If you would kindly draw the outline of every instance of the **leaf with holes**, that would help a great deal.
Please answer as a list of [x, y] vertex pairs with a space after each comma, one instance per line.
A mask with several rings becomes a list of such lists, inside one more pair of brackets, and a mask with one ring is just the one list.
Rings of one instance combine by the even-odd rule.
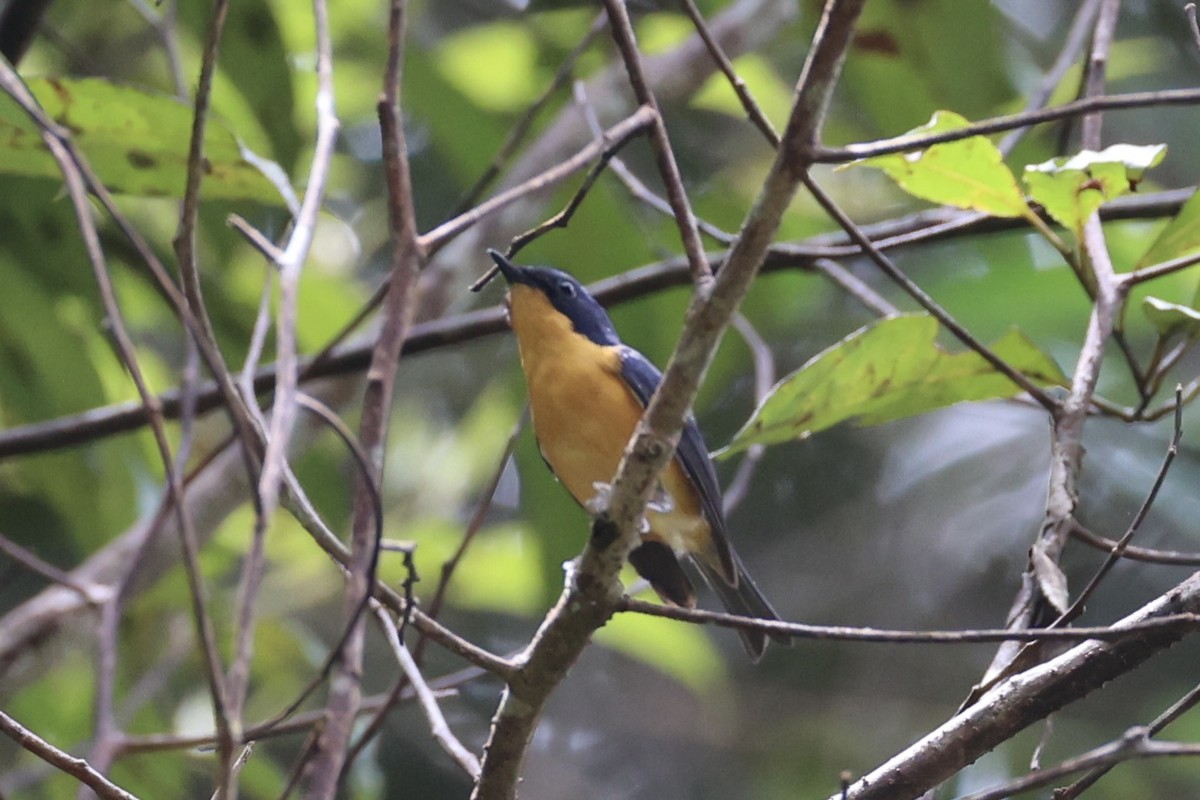
[[1085, 150], [1069, 158], [1059, 158], [1026, 167], [1024, 177], [1032, 199], [1041, 204], [1053, 219], [1079, 237], [1084, 223], [1103, 203], [1133, 191], [1141, 180], [1145, 171], [1161, 162], [1166, 152], [1166, 145], [1143, 146], [1118, 144], [1099, 152]]

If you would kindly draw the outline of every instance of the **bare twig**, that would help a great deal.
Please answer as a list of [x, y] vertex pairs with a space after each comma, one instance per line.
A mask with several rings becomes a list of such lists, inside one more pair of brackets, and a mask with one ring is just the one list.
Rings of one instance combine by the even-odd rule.
[[[1059, 85], [1068, 71], [1077, 61], [1085, 46], [1100, 4], [1104, 0], [1086, 0], [1080, 4], [1054, 63], [1042, 78], [1037, 89], [1027, 100], [1025, 111], [1029, 111], [1043, 108]], [[1026, 126], [1012, 130], [1000, 143], [999, 147], [1002, 153], [1009, 155], [1019, 142], [1030, 129]]]
[[[546, 700], [585, 647], [593, 631], [612, 615], [619, 596], [618, 572], [637, 539], [637, 523], [662, 470], [671, 456], [683, 419], [723, 333], [760, 266], [804, 171], [863, 2], [859, 0], [832, 0], [827, 5], [797, 87], [796, 98], [777, 158], [728, 258], [708, 293], [703, 285], [695, 293], [679, 343], [659, 386], [634, 434], [612, 484], [608, 507], [595, 518], [590, 541], [564, 594], [521, 659], [519, 678], [508, 682], [486, 746], [481, 775], [472, 797], [478, 800], [501, 800], [515, 796], [521, 763]], [[616, 27], [622, 11], [614, 0], [607, 0]]]
[[838, 148], [821, 146], [815, 149], [813, 155], [814, 163], [843, 163], [876, 156], [925, 149], [933, 145], [983, 135], [1017, 129], [1105, 110], [1133, 109], [1154, 106], [1195, 105], [1200, 103], [1200, 89], [1183, 89], [1091, 97], [1044, 109], [1038, 109], [997, 117], [952, 130], [927, 135], [907, 136]]
[[[754, 369], [754, 397], [756, 406], [761, 404], [776, 381], [776, 370], [774, 357], [768, 344], [753, 325], [742, 313], [738, 312], [734, 315], [732, 326], [739, 334], [751, 352]], [[765, 453], [765, 445], [756, 445], [749, 448], [739, 464], [734, 477], [723, 492], [724, 513], [728, 516], [745, 498], [757, 467]]]
[[286, 458], [294, 420], [299, 368], [296, 349], [297, 307], [301, 272], [310, 250], [319, 212], [324, 200], [325, 188], [340, 122], [336, 116], [332, 66], [332, 43], [330, 37], [327, 6], [324, 0], [313, 0], [316, 47], [317, 89], [315, 99], [317, 118], [317, 135], [308, 180], [300, 210], [293, 221], [291, 234], [276, 263], [280, 272], [280, 293], [276, 325], [276, 389], [259, 488], [265, 523], [268, 527], [277, 502], [283, 463]]
[[[605, 168], [613, 157], [638, 131], [622, 139], [613, 141], [606, 147], [590, 170], [579, 188], [561, 211], [533, 228], [513, 238], [506, 252], [507, 256], [512, 257], [531, 242], [555, 228], [566, 228], [577, 210]], [[494, 276], [498, 268], [493, 266], [484, 277], [472, 285], [472, 290], [479, 290], [490, 276]]]
[[760, 631], [804, 639], [902, 644], [968, 644], [972, 643], [1066, 641], [1114, 641], [1164, 629], [1176, 629], [1179, 633], [1200, 629], [1200, 615], [1192, 613], [1170, 614], [1126, 625], [1049, 629], [975, 629], [956, 631], [933, 631], [889, 630], [865, 627], [827, 626], [761, 619], [701, 609], [690, 609], [647, 602], [624, 595], [617, 604], [617, 610], [698, 624], [711, 624], [721, 627]]
[[[1056, 617], [1066, 612], [1069, 604], [1066, 577], [1057, 563], [1070, 533], [1078, 501], [1078, 485], [1084, 451], [1082, 430], [1092, 404], [1106, 343], [1113, 337], [1129, 288], [1116, 277], [1099, 216], [1094, 214], [1084, 222], [1081, 243], [1084, 258], [1082, 277], [1094, 302], [1068, 394], [1057, 408], [1052, 408], [1051, 462], [1044, 520], [1030, 551], [1029, 562], [1007, 617], [1009, 627], [1029, 627], [1045, 622], [1048, 614]], [[1103, 90], [1104, 67], [1111, 44], [1119, 2], [1105, 0], [1097, 19], [1090, 59], [1091, 67], [1085, 89], [1090, 97]], [[980, 685], [989, 686], [1002, 676], [1038, 657], [1037, 646], [1020, 647], [1008, 642], [997, 649]], [[1084, 118], [1083, 143], [1086, 148], [1099, 149], [1100, 117], [1095, 115]], [[1135, 363], [1130, 367], [1140, 388], [1143, 382]]]
[[[146, 412], [139, 403], [119, 403], [74, 415], [0, 431], [0, 460], [30, 453], [70, 447], [83, 442], [134, 430], [146, 424]], [[883, 249], [987, 232], [1011, 230], [1026, 223], [1020, 221], [985, 218], [976, 213], [934, 210], [860, 228]], [[404, 354], [424, 352], [507, 330], [500, 308], [490, 308], [415, 324], [401, 349]], [[588, 288], [608, 306], [688, 282], [687, 264], [677, 257], [611, 277]], [[816, 258], [847, 258], [861, 254], [861, 248], [840, 234], [822, 234], [798, 243], [773, 244], [770, 248], [762, 272], [812, 268]], [[1102, 207], [1101, 216], [1103, 220], [1158, 218], [1176, 213], [1192, 190], [1175, 190], [1154, 195], [1129, 196]], [[365, 370], [370, 358], [370, 345], [353, 345], [335, 352], [330, 347], [304, 364], [302, 381]], [[223, 384], [201, 386], [195, 395], [198, 413], [221, 407], [225, 393]], [[165, 419], [174, 419], [181, 414], [180, 394], [175, 390], [158, 396]], [[268, 392], [274, 386], [274, 366], [268, 364], [254, 376], [255, 391]], [[1129, 411], [1122, 418], [1151, 421], [1173, 412], [1172, 403], [1139, 416]], [[727, 250], [708, 254], [710, 263], [721, 263], [728, 255]], [[353, 325], [348, 325], [334, 338], [339, 341]], [[1185, 401], [1193, 395], [1190, 383], [1185, 388]]]
[[32, 552], [14, 542], [5, 536], [0, 535], [0, 551], [33, 572], [50, 581], [69, 588], [78, 593], [86, 603], [103, 603], [110, 592], [105, 587], [97, 586], [88, 587], [76, 580], [72, 575], [45, 561]]
[[18, 723], [11, 717], [0, 710], [0, 730], [24, 749], [61, 771], [74, 777], [94, 791], [103, 800], [138, 800], [135, 796], [107, 779], [83, 759], [76, 758], [58, 749]]
[[1050, 627], [1059, 627], [1068, 624], [1082, 614], [1087, 602], [1095, 591], [1099, 583], [1125, 554], [1128, 545], [1146, 517], [1155, 501], [1178, 451], [1182, 436], [1182, 386], [1176, 386], [1176, 409], [1174, 431], [1162, 464], [1148, 493], [1123, 536], [1115, 544], [1108, 556], [1072, 604]]
[[[1150, 736], [1157, 734], [1200, 702], [1200, 686], [1196, 686], [1173, 704], [1149, 724], [1145, 729]], [[1112, 765], [1102, 765], [1093, 769], [1070, 786], [1057, 790], [1054, 794], [1054, 800], [1071, 800], [1079, 796], [1085, 790], [1094, 784], [1110, 770]]]
[[[1161, 757], [1200, 756], [1200, 744], [1169, 743], [1148, 741], [1145, 728], [1133, 728], [1118, 739], [1053, 767], [1038, 769], [1021, 778], [991, 789], [962, 796], [957, 800], [998, 800], [1055, 783], [1065, 776], [1087, 769], [1102, 769], [1106, 771], [1119, 764], [1130, 760]], [[1055, 791], [1055, 800], [1070, 796]]]
[[[652, 191], [627, 167], [622, 159], [615, 155], [608, 159], [608, 167], [626, 187], [633, 197], [660, 213], [668, 216], [673, 214], [670, 204], [664, 199]], [[598, 116], [593, 106], [588, 100], [584, 82], [578, 80], [574, 85], [574, 96], [576, 104], [581, 110], [588, 125], [595, 136], [601, 136], [602, 130]], [[697, 216], [696, 223], [699, 231], [725, 245], [730, 245], [735, 237]]]
[[709, 29], [701, 13], [692, 0], [680, 0], [685, 12], [689, 16], [702, 40], [738, 98], [749, 119], [774, 149], [780, 145], [780, 137], [772, 125], [754, 99], [745, 83], [737, 73], [721, 46]]
[[624, 63], [626, 74], [639, 104], [652, 108], [656, 116], [650, 130], [650, 139], [655, 158], [680, 235], [694, 281], [700, 285], [710, 280], [712, 274], [701, 243], [692, 210], [681, 177], [658, 104], [646, 76], [632, 26], [624, 0], [604, 0], [613, 37]]
[[406, 12], [405, 0], [391, 1], [388, 30], [388, 61], [378, 108], [389, 197], [389, 221], [393, 250], [389, 289], [384, 299], [383, 320], [373, 351], [364, 394], [359, 440], [370, 461], [371, 474], [358, 478], [354, 492], [350, 576], [345, 595], [345, 610], [350, 622], [348, 635], [335, 671], [326, 705], [326, 716], [314, 756], [303, 773], [307, 797], [325, 800], [334, 797], [361, 697], [361, 669], [363, 653], [363, 623], [360, 611], [371, 594], [378, 543], [373, 533], [371, 496], [377, 495], [383, 472], [384, 448], [398, 361], [402, 345], [412, 321], [416, 298], [416, 281], [423, 257], [416, 231], [413, 200], [400, 100]]
[[565, 58], [556, 71], [550, 83], [511, 127], [504, 143], [482, 174], [465, 194], [454, 212], [455, 217], [466, 212], [477, 203], [485, 190], [496, 178], [528, 134], [535, 119], [559, 90], [570, 80], [579, 60], [607, 25], [607, 16], [600, 12], [596, 17], [586, 34]]
[[[1172, 551], [1128, 545], [1122, 549], [1122, 558], [1149, 563], [1180, 566], [1200, 566], [1200, 553]], [[1107, 552], [1112, 552], [1118, 545], [1118, 541], [1097, 535], [1076, 522], [1072, 527], [1071, 536], [1090, 547]]]
[[459, 764], [472, 780], [477, 779], [480, 771], [479, 761], [474, 754], [465, 748], [450, 728], [441, 711], [433, 692], [426, 683], [415, 660], [401, 641], [395, 625], [385, 610], [378, 606], [376, 616], [383, 628], [390, 647], [409, 682], [414, 688], [417, 698], [429, 724], [432, 736], [447, 753]]
[[[916, 797], [942, 782], [1020, 730], [1097, 689], [1118, 676], [1131, 671], [1178, 640], [1184, 630], [1167, 627], [1108, 642], [1090, 641], [1079, 644], [1057, 657], [1001, 681], [969, 707], [851, 785], [847, 800], [881, 800], [899, 797]], [[1200, 575], [1193, 576], [1113, 626], [1119, 628], [1174, 614], [1200, 612]]]

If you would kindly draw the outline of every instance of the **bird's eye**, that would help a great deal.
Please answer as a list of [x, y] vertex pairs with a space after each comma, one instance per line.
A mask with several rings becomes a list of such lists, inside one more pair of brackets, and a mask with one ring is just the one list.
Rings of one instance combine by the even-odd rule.
[[569, 298], [575, 297], [576, 293], [576, 288], [571, 282], [564, 280], [559, 283], [559, 291], [565, 296]]

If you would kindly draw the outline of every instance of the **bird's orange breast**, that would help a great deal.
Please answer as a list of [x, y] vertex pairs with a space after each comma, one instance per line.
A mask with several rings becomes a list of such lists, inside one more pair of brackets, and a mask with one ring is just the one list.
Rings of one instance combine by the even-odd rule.
[[[595, 484], [611, 482], [625, 448], [644, 409], [622, 378], [619, 349], [599, 345], [572, 330], [569, 320], [555, 310], [543, 293], [519, 284], [512, 289], [510, 315], [529, 389], [533, 427], [543, 455], [560, 481], [580, 504], [586, 504], [596, 493]], [[708, 524], [701, 515], [698, 495], [677, 461], [670, 462], [661, 480], [672, 501], [671, 511], [647, 513], [651, 538], [661, 539], [675, 549], [704, 553], [711, 548]]]

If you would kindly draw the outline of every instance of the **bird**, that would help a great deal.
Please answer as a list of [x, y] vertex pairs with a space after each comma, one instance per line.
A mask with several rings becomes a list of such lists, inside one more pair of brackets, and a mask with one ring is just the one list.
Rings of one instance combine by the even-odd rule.
[[[519, 266], [498, 251], [487, 250], [509, 286], [507, 301], [509, 323], [517, 339], [520, 362], [526, 379], [534, 433], [544, 460], [572, 497], [584, 508], [612, 479], [628, 442], [663, 375], [642, 353], [622, 343], [608, 314], [585, 287], [569, 273], [551, 267]], [[650, 504], [641, 543], [629, 554], [629, 562], [666, 603], [686, 608], [696, 608], [696, 591], [679, 558], [690, 560], [730, 613], [771, 620], [781, 618], [750, 577], [727, 538], [720, 488], [707, 446], [692, 415], [684, 423], [676, 452], [660, 478], [667, 502]], [[761, 630], [737, 629], [750, 660], [758, 662], [766, 647], [766, 635]]]

